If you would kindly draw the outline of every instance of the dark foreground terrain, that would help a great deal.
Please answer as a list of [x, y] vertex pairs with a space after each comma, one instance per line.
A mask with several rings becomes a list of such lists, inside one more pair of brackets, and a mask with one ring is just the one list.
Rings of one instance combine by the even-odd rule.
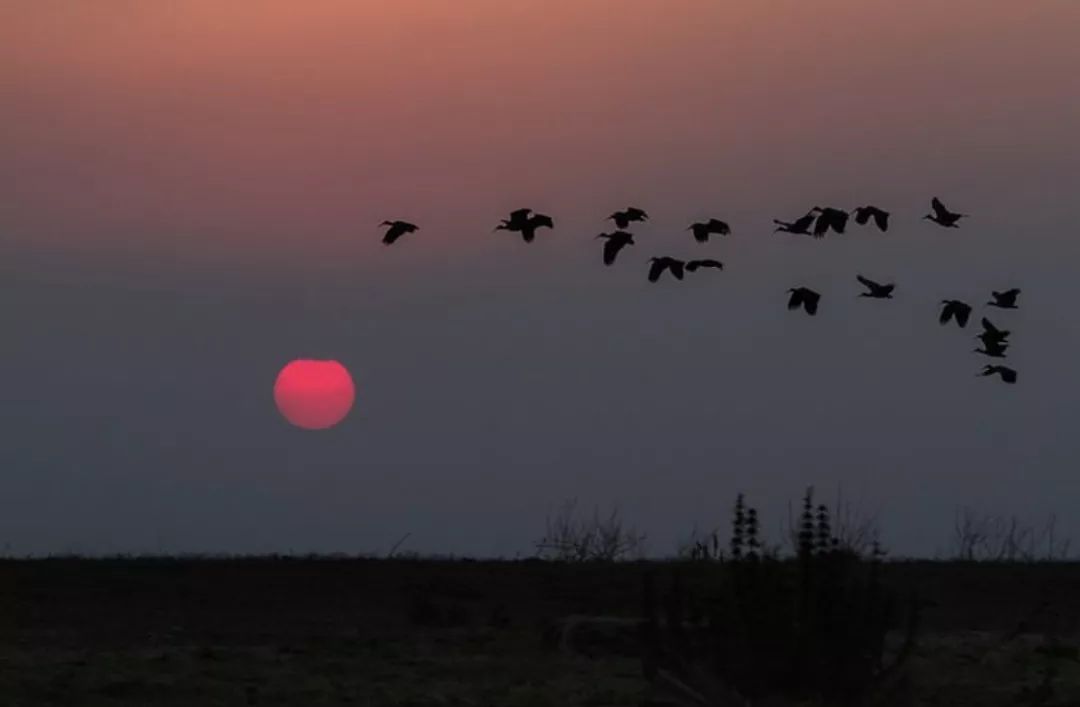
[[[466, 705], [531, 706], [672, 704], [643, 678], [633, 621], [641, 616], [642, 574], [656, 563], [569, 565], [533, 561], [515, 562], [302, 559], [175, 559], [0, 561], [0, 706], [197, 705]], [[916, 588], [924, 603], [918, 649], [910, 663], [910, 687], [904, 701], [918, 705], [1080, 705], [1080, 565], [1048, 564], [1009, 565], [914, 562], [885, 565], [886, 582], [903, 592]], [[716, 565], [685, 565], [691, 585], [705, 586]]]

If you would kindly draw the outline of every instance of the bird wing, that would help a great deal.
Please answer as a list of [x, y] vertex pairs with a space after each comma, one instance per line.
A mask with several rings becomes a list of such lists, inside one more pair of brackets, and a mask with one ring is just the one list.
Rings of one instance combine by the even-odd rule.
[[933, 210], [939, 219], [946, 219], [951, 216], [951, 213], [937, 197], [933, 197], [931, 204]]
[[528, 208], [516, 209], [510, 213], [510, 222], [518, 222], [526, 220], [532, 212], [532, 210]]
[[895, 284], [892, 283], [885, 285], [880, 288], [881, 292], [886, 295], [891, 294], [895, 288]]
[[816, 221], [813, 230], [813, 236], [817, 238], [823, 238], [830, 225], [830, 220], [825, 213], [823, 213], [816, 217]]
[[857, 275], [857, 280], [867, 288], [872, 291], [880, 288], [881, 286], [877, 283], [861, 275]]
[[657, 282], [662, 273], [667, 266], [667, 263], [662, 259], [657, 259], [652, 261], [650, 267], [648, 275], [648, 280], [651, 282]]
[[996, 338], [1000, 337], [1006, 333], [994, 326], [985, 316], [981, 321], [981, 323], [986, 333]]
[[669, 259], [669, 268], [671, 272], [678, 280], [682, 280], [684, 276], [684, 271], [685, 263], [686, 262], [674, 259]]
[[387, 245], [393, 244], [404, 232], [396, 225], [394, 225], [386, 231], [382, 239], [382, 242]]
[[860, 225], [865, 225], [868, 221], [871, 215], [871, 207], [861, 207], [854, 210], [855, 222]]
[[997, 296], [999, 296], [1003, 299], [1007, 300], [1015, 300], [1021, 291], [1019, 288], [1013, 288], [1001, 293], [993, 293]]
[[807, 313], [814, 316], [817, 313], [820, 296], [817, 292], [807, 291], [804, 296], [804, 307]]
[[830, 219], [830, 224], [835, 231], [841, 234], [845, 232], [846, 227], [849, 217], [849, 213], [839, 210], [833, 210]]
[[614, 262], [618, 253], [625, 244], [626, 246], [626, 241], [621, 240], [614, 238], [610, 238], [604, 243], [603, 256], [604, 265], [612, 265]]
[[710, 219], [709, 226], [712, 232], [722, 236], [730, 235], [732, 231], [730, 225], [726, 222], [716, 219]]
[[808, 213], [791, 224], [789, 225], [796, 231], [806, 232], [814, 221], [816, 217], [814, 213]]
[[796, 289], [791, 292], [787, 307], [790, 310], [795, 310], [801, 306], [803, 301], [803, 294], [801, 290]]
[[1017, 372], [1013, 369], [1004, 366], [999, 368], [1002, 380], [1008, 383], [1016, 383], [1018, 375]]
[[695, 272], [701, 265], [702, 261], [694, 260], [690, 260], [685, 265], [685, 269], [691, 273]]
[[948, 322], [953, 316], [957, 314], [954, 303], [948, 302], [950, 303], [945, 303], [939, 317], [939, 323], [943, 325], [948, 323]]
[[954, 314], [958, 324], [962, 328], [966, 327], [970, 317], [972, 310], [971, 306], [958, 302], [955, 305]]
[[889, 213], [880, 209], [875, 209], [874, 215], [875, 223], [881, 231], [888, 231]]
[[694, 238], [698, 243], [703, 243], [707, 242], [709, 234], [709, 230], [706, 224], [696, 223], [691, 226]]
[[648, 220], [648, 214], [643, 210], [634, 207], [630, 207], [624, 212], [629, 219], [636, 220]]

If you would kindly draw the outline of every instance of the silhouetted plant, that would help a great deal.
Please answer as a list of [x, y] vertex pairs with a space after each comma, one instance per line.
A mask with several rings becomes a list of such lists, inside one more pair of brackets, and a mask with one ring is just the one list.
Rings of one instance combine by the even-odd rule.
[[743, 704], [768, 697], [818, 701], [832, 705], [859, 705], [881, 690], [911, 653], [917, 626], [916, 604], [912, 602], [907, 611], [906, 640], [892, 660], [886, 660], [885, 635], [899, 625], [900, 613], [895, 595], [882, 582], [880, 568], [883, 551], [877, 542], [869, 559], [838, 547], [831, 532], [829, 509], [813, 505], [811, 488], [804, 497], [797, 562], [781, 562], [759, 551], [759, 523], [757, 512], [738, 496], [732, 530], [732, 560], [725, 564], [712, 596], [705, 626], [686, 625], [685, 606], [691, 602], [677, 576], [663, 602], [666, 628], [661, 630], [658, 596], [652, 584], [646, 586], [643, 630], [646, 674], [703, 705]]
[[744, 496], [740, 492], [736, 499], [732, 523], [732, 534], [730, 542], [730, 551], [731, 557], [735, 560], [740, 559], [743, 555], [745, 540], [745, 526], [746, 522]]
[[750, 507], [746, 512], [745, 530], [746, 534], [747, 559], [754, 560], [759, 559], [759, 553], [761, 546], [759, 539], [759, 525], [756, 509]]
[[955, 559], [970, 561], [1030, 562], [1041, 560], [1058, 561], [1069, 559], [1070, 540], [1057, 537], [1056, 516], [1052, 513], [1041, 527], [1020, 521], [1016, 516], [1007, 517], [985, 514], [978, 514], [969, 508], [957, 509], [954, 525], [953, 552]]
[[574, 562], [593, 561], [614, 561], [638, 558], [643, 552], [646, 536], [631, 527], [626, 527], [617, 508], [613, 508], [607, 517], [601, 517], [598, 509], [594, 509], [592, 518], [582, 518], [577, 515], [576, 499], [565, 502], [556, 517], [547, 517], [545, 535], [535, 543], [538, 554], [545, 559]]

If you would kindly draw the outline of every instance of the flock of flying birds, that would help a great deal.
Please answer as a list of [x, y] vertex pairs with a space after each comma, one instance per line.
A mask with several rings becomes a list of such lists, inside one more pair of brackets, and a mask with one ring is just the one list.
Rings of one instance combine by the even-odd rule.
[[[881, 232], [888, 231], [890, 212], [868, 204], [850, 211], [829, 207], [815, 207], [793, 222], [774, 219], [775, 231], [823, 239], [829, 231], [843, 235], [851, 218], [862, 227], [872, 222]], [[633, 234], [627, 230], [631, 224], [648, 221], [648, 213], [640, 208], [630, 207], [607, 217], [617, 227], [613, 232], [600, 234], [595, 237], [604, 240], [602, 258], [606, 266], [613, 265], [622, 249], [635, 244]], [[723, 269], [723, 263], [712, 258], [684, 260], [666, 256], [649, 258], [648, 280], [655, 284], [665, 272], [680, 282], [687, 272], [694, 273], [700, 269]], [[540, 228], [554, 229], [553, 217], [525, 208], [513, 211], [494, 228], [520, 234], [525, 243], [533, 242]], [[1010, 331], [998, 328], [984, 316], [980, 321], [984, 331], [976, 336], [983, 345], [974, 351], [990, 358], [1003, 359], [1009, 346]], [[788, 289], [788, 310], [801, 309], [810, 316], [816, 315], [821, 295], [810, 288], [801, 286]], [[961, 328], [967, 327], [973, 307], [960, 300], [948, 299], [943, 301], [938, 323], [945, 325], [952, 321]], [[692, 223], [687, 229], [697, 243], [707, 243], [713, 235], [728, 236], [733, 231], [727, 222], [712, 217], [709, 221]], [[946, 228], [958, 228], [958, 222], [968, 215], [951, 211], [935, 196], [931, 201], [932, 212], [922, 217]], [[400, 220], [382, 222], [381, 226], [386, 228], [382, 241], [389, 246], [403, 236], [420, 230], [416, 224]], [[856, 280], [867, 290], [859, 296], [877, 299], [891, 299], [895, 283], [882, 284], [858, 274]], [[1001, 292], [993, 291], [987, 305], [1003, 309], [1017, 309], [1018, 287]], [[1009, 366], [986, 364], [979, 376], [999, 376], [1002, 381], [1011, 384], [1017, 382], [1017, 371]]]

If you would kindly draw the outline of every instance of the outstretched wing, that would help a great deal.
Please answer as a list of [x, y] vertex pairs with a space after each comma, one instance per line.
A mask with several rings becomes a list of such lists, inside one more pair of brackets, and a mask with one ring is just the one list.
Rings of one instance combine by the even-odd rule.
[[643, 210], [634, 207], [630, 207], [623, 213], [631, 220], [648, 220], [648, 214]]
[[880, 230], [884, 232], [888, 230], [889, 217], [889, 213], [880, 209], [875, 209], [874, 216], [875, 223]]
[[669, 268], [672, 274], [679, 280], [683, 280], [684, 276], [684, 272], [685, 262], [673, 259], [669, 260]]
[[657, 259], [652, 261], [650, 267], [648, 275], [648, 280], [653, 283], [657, 282], [662, 273], [667, 266], [667, 263], [663, 260]]
[[814, 221], [816, 217], [814, 213], [809, 213], [798, 219], [791, 225], [794, 230], [802, 232], [806, 232]]
[[816, 238], [823, 238], [830, 225], [830, 220], [824, 212], [816, 217], [816, 222], [815, 222], [812, 235]]
[[720, 235], [730, 235], [731, 231], [730, 225], [723, 221], [713, 218], [708, 223], [708, 227], [711, 232]]
[[946, 208], [939, 198], [933, 196], [931, 204], [933, 210], [938, 219], [947, 219], [951, 216], [951, 212]]
[[615, 238], [608, 238], [604, 244], [603, 255], [603, 261], [605, 265], [612, 265], [615, 261], [617, 254], [626, 243], [626, 241]]
[[871, 216], [871, 207], [862, 207], [855, 209], [854, 215], [856, 223], [860, 225], [865, 225]]
[[528, 219], [528, 225], [535, 230], [536, 228], [544, 227], [553, 228], [554, 226], [553, 219], [548, 215], [536, 213]]
[[700, 243], [704, 243], [708, 241], [709, 234], [709, 230], [706, 224], [698, 223], [693, 223], [691, 229], [695, 240]]
[[835, 231], [841, 234], [845, 233], [846, 226], [849, 218], [849, 214], [843, 211], [837, 210], [833, 210], [831, 214], [830, 224]]
[[967, 326], [972, 309], [969, 305], [958, 302], [955, 304], [954, 315], [957, 322], [962, 329]]
[[806, 291], [804, 298], [804, 310], [810, 315], [816, 315], [820, 298], [818, 293], [810, 291]]
[[943, 325], [947, 324], [952, 317], [957, 315], [957, 312], [954, 303], [951, 302], [945, 303], [939, 317], [939, 324]]
[[790, 310], [798, 309], [802, 305], [803, 299], [803, 294], [801, 290], [795, 289], [797, 290], [792, 291], [786, 307]]
[[985, 317], [980, 321], [985, 331], [985, 333], [995, 338], [1001, 338], [1008, 335], [1007, 331], [998, 329]]
[[879, 284], [861, 275], [857, 275], [857, 280], [869, 290], [873, 291], [881, 287]]

